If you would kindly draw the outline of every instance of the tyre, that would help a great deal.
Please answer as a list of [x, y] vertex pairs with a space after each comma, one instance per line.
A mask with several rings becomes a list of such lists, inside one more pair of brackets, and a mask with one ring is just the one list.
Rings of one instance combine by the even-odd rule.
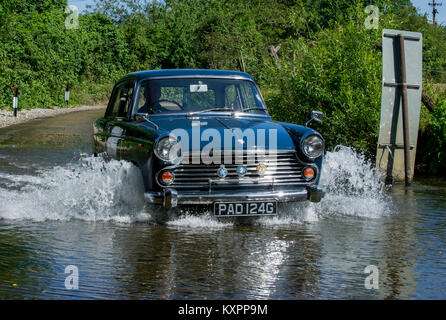
[[155, 224], [164, 225], [170, 220], [174, 218], [178, 213], [178, 209], [176, 208], [167, 209], [159, 205], [152, 205], [148, 204], [150, 205], [146, 205], [146, 212], [150, 214], [152, 219], [152, 220]]

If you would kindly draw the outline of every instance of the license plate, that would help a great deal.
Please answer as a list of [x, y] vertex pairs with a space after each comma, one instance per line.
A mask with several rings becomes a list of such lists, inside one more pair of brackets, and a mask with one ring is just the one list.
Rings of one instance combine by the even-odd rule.
[[214, 203], [214, 216], [258, 216], [277, 215], [277, 201], [271, 201], [269, 202], [242, 202], [234, 203], [222, 202], [218, 202]]

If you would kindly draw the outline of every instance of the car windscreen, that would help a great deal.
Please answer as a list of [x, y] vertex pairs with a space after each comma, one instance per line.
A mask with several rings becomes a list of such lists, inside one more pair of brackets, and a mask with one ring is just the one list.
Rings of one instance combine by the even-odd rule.
[[139, 87], [137, 95], [136, 107], [133, 113], [146, 113], [153, 114], [166, 113], [199, 112], [209, 110], [217, 111], [222, 110], [243, 111], [257, 113], [266, 113], [262, 99], [256, 87], [252, 82], [247, 80], [187, 78], [175, 79], [160, 79], [143, 81]]

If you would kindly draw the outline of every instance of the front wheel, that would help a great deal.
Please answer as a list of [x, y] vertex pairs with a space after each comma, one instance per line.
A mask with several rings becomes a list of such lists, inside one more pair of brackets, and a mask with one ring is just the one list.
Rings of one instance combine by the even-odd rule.
[[258, 218], [259, 217], [234, 217], [233, 220], [234, 218], [233, 222], [235, 226], [251, 226], [255, 224]]
[[159, 205], [147, 204], [146, 207], [146, 212], [150, 214], [153, 222], [160, 225], [164, 225], [170, 220], [174, 218], [178, 213], [178, 209], [176, 208], [167, 209]]

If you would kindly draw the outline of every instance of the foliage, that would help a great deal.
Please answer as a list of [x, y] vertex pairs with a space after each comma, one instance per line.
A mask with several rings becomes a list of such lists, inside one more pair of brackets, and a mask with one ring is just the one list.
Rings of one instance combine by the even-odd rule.
[[1, 5], [2, 9], [10, 13], [26, 14], [35, 12], [40, 13], [53, 9], [57, 8], [58, 9], [64, 9], [66, 5], [66, 0], [10, 0], [6, 1], [3, 1]]
[[[123, 62], [128, 61], [129, 50], [121, 29], [117, 28], [110, 19], [103, 15], [97, 14], [84, 15], [80, 17], [79, 29], [66, 29], [64, 24], [66, 17], [63, 9], [58, 5], [41, 12], [37, 10], [29, 13], [23, 14], [10, 13], [5, 23], [1, 26], [0, 39], [0, 107], [10, 107], [13, 87], [19, 87], [19, 108], [50, 107], [64, 104], [63, 93], [65, 89], [65, 83], [69, 83], [75, 90], [84, 82], [93, 85], [100, 83], [110, 83], [126, 73], [127, 65]], [[73, 103], [84, 102], [73, 100]]]
[[425, 165], [426, 167], [424, 171], [434, 174], [446, 174], [446, 86], [435, 84], [431, 82], [425, 82], [425, 88], [429, 94], [433, 97], [436, 107], [432, 114], [424, 114], [421, 119], [417, 155], [417, 163]]
[[421, 32], [423, 35], [423, 64], [424, 74], [425, 78], [446, 82], [446, 77], [442, 76], [442, 72], [446, 72], [446, 29], [443, 27], [435, 26], [429, 23], [427, 15], [419, 15], [413, 7], [406, 7], [400, 9], [396, 15], [395, 28], [411, 31]]
[[[91, 11], [80, 16], [79, 29], [66, 29], [64, 25], [66, 0], [3, 0], [0, 4], [0, 108], [11, 108], [12, 88], [17, 86], [20, 90], [19, 106], [25, 108], [63, 106], [63, 92], [67, 81], [72, 86], [72, 104], [91, 103], [107, 99], [114, 81], [128, 72], [146, 69], [171, 68], [211, 68], [244, 70], [252, 74], [260, 84], [268, 107], [275, 119], [299, 124], [308, 119], [311, 110], [318, 109], [325, 113], [327, 119], [321, 124], [313, 124], [326, 137], [328, 148], [340, 144], [352, 145], [370, 157], [374, 157], [379, 124], [381, 85], [381, 54], [376, 46], [381, 38], [382, 27], [423, 32], [423, 58], [426, 80], [430, 83], [444, 80], [446, 67], [446, 28], [429, 24], [426, 16], [419, 15], [409, 0], [353, 0], [168, 0], [164, 1], [142, 0], [95, 0], [96, 6]], [[439, 106], [434, 117], [423, 112], [422, 125], [423, 135], [435, 148], [422, 159], [428, 163], [441, 163], [430, 167], [432, 172], [443, 166], [444, 116], [444, 96], [435, 90], [431, 90]], [[379, 29], [368, 29], [363, 25], [366, 18], [365, 7], [373, 3], [380, 8]]]
[[324, 133], [328, 147], [333, 147], [338, 144], [350, 145], [373, 156], [375, 149], [379, 120], [381, 81], [381, 55], [375, 47], [380, 36], [380, 32], [358, 27], [354, 20], [345, 25], [338, 25], [329, 31], [323, 31], [318, 34], [314, 42], [308, 42], [303, 39], [287, 41], [286, 52], [280, 62], [281, 68], [271, 70], [272, 79], [276, 79], [276, 91], [268, 95], [267, 104], [277, 119], [298, 123], [302, 123], [308, 119], [312, 110], [319, 110], [325, 113], [326, 119], [318, 129]]

